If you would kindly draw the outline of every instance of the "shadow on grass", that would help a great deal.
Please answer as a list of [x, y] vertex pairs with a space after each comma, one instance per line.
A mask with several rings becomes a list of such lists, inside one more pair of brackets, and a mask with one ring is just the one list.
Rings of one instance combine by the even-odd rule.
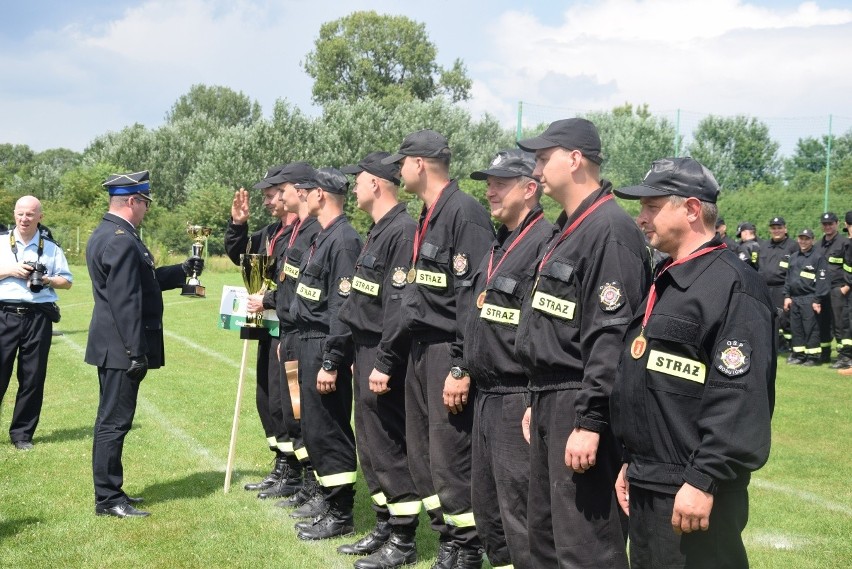
[[89, 330], [88, 328], [77, 330], [67, 330], [61, 327], [54, 327], [54, 332], [60, 332], [64, 335], [71, 335], [88, 334]]
[[53, 430], [45, 435], [37, 437], [37, 442], [50, 443], [61, 443], [88, 438], [92, 438], [93, 429], [92, 425], [78, 427]]
[[177, 499], [189, 499], [202, 498], [221, 491], [224, 479], [224, 473], [219, 471], [209, 471], [207, 472], [196, 472], [183, 478], [152, 484], [141, 491], [141, 495], [145, 498], [146, 504], [153, 503], [159, 503]]
[[13, 519], [6, 521], [0, 522], [0, 539], [11, 537], [25, 530], [28, 526], [32, 526], [43, 522], [45, 521], [38, 518], [29, 517], [27, 518]]

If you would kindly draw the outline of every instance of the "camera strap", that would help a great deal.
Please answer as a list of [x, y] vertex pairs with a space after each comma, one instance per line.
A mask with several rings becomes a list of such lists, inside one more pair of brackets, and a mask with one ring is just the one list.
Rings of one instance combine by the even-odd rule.
[[[14, 235], [14, 229], [9, 234], [10, 247], [12, 252], [15, 257], [16, 262], [18, 262], [17, 253], [17, 243], [16, 239]], [[40, 262], [42, 256], [44, 251], [44, 238], [39, 231], [39, 241], [37, 251], [37, 262]]]

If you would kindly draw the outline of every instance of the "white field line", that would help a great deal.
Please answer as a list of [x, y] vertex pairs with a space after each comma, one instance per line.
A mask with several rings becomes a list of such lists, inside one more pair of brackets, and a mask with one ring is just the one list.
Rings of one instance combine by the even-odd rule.
[[751, 485], [757, 488], [785, 494], [796, 498], [802, 501], [811, 503], [831, 511], [847, 515], [852, 517], [852, 508], [847, 506], [825, 498], [813, 493], [796, 488], [768, 481], [758, 478], [752, 478]]
[[[167, 330], [163, 330], [164, 336], [182, 343], [187, 346], [214, 359], [228, 364], [238, 370], [240, 366], [239, 358], [231, 358], [194, 342], [190, 339]], [[246, 373], [246, 377], [254, 377], [257, 371], [247, 366]]]

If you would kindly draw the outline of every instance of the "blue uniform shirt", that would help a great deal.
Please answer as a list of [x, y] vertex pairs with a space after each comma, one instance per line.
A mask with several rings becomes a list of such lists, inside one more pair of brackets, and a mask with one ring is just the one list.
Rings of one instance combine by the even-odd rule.
[[[9, 232], [0, 232], [0, 264], [13, 264], [23, 261], [39, 261], [46, 266], [45, 276], [60, 276], [72, 282], [72, 276], [65, 255], [60, 247], [48, 239], [44, 239], [44, 251], [39, 259], [38, 250], [40, 235], [38, 231], [29, 243], [24, 243], [16, 227], [12, 234], [15, 239], [17, 247], [17, 262], [11, 246]], [[33, 293], [27, 286], [27, 280], [13, 277], [0, 279], [0, 302], [12, 302], [45, 303], [58, 301], [58, 296], [52, 287], [44, 287], [39, 293]]]

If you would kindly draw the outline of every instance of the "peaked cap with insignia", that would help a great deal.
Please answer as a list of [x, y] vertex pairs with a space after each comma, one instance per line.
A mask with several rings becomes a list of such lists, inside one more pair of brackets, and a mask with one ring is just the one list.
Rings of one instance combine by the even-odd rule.
[[145, 170], [136, 173], [120, 174], [112, 174], [102, 185], [108, 192], [110, 196], [119, 196], [137, 194], [149, 194], [150, 190], [149, 171]]

